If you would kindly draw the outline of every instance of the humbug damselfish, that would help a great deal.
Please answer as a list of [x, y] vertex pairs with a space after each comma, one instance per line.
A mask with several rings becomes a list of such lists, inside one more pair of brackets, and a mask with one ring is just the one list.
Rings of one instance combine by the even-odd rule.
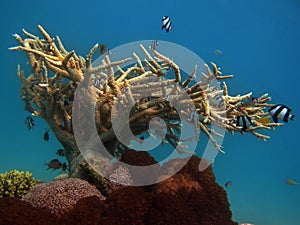
[[277, 124], [279, 119], [285, 122], [288, 122], [288, 119], [293, 120], [295, 117], [295, 115], [291, 114], [291, 112], [292, 110], [288, 107], [282, 104], [279, 104], [272, 106], [268, 111], [272, 117], [273, 121]]
[[167, 31], [165, 32], [169, 32], [172, 28], [171, 26], [172, 24], [172, 23], [169, 16], [164, 16], [162, 19], [162, 28], [160, 29], [164, 29]]

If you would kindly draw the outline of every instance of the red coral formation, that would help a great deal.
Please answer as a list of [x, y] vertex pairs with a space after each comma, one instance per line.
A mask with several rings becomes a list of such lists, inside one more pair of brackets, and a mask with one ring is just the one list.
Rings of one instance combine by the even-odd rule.
[[[230, 219], [232, 216], [224, 189], [215, 182], [215, 178], [210, 166], [205, 171], [199, 172], [198, 167], [200, 159], [193, 156], [187, 164], [176, 174], [170, 178], [158, 184], [146, 187], [123, 186], [109, 193], [105, 201], [98, 197], [92, 196], [85, 198], [81, 198], [73, 208], [68, 211], [56, 211], [62, 214], [58, 217], [52, 214], [57, 220], [55, 224], [88, 224], [92, 225], [105, 224], [120, 225], [131, 224], [148, 225], [152, 224], [165, 225], [181, 224], [202, 225], [238, 225]], [[167, 163], [163, 167], [164, 171], [169, 172], [182, 163], [183, 159], [174, 159]], [[145, 153], [136, 153], [135, 159], [142, 157], [144, 160], [144, 166], [147, 162]], [[28, 208], [27, 214], [37, 215], [32, 208]], [[148, 165], [154, 162], [149, 155]], [[5, 217], [3, 209], [0, 213], [0, 218]], [[16, 211], [21, 209], [16, 202]], [[23, 211], [20, 217], [27, 215]], [[34, 215], [32, 221], [38, 221]], [[48, 195], [44, 195], [44, 198], [49, 199]], [[31, 222], [32, 225], [40, 223]], [[12, 219], [11, 224], [16, 224]], [[13, 215], [19, 215], [15, 211]]]
[[28, 193], [20, 199], [31, 204], [35, 207], [45, 208], [49, 209], [52, 214], [59, 216], [72, 209], [80, 199], [94, 195], [98, 197], [103, 200], [105, 199], [99, 190], [94, 186], [83, 180], [75, 178], [68, 179], [58, 180], [48, 183], [39, 184], [30, 189]]
[[[156, 194], [153, 200], [152, 206], [147, 213], [146, 217], [150, 224], [187, 224], [216, 225], [221, 224], [232, 225], [237, 223], [232, 222], [231, 218], [232, 216], [226, 193], [222, 187], [215, 182], [215, 177], [210, 166], [205, 171], [199, 172], [198, 167], [201, 159], [193, 156], [185, 166], [176, 174], [170, 178], [158, 184], [154, 187], [154, 191]], [[176, 159], [170, 161], [162, 167], [167, 171], [172, 171], [176, 167], [180, 165], [183, 160], [181, 159]]]

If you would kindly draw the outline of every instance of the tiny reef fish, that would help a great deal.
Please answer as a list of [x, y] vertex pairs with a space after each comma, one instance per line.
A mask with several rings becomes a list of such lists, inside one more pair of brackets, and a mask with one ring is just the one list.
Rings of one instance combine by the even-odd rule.
[[293, 186], [299, 184], [294, 180], [290, 179], [286, 179], [285, 182], [287, 184]]
[[160, 29], [164, 29], [167, 31], [165, 32], [169, 32], [172, 28], [171, 26], [172, 24], [172, 23], [169, 16], [164, 16], [162, 19], [162, 28]]
[[223, 54], [221, 50], [219, 49], [217, 49], [214, 51], [215, 55], [219, 56]]
[[64, 156], [64, 150], [62, 149], [58, 149], [56, 152], [57, 155], [60, 156]]
[[288, 107], [284, 105], [280, 104], [279, 104], [272, 106], [268, 111], [272, 117], [273, 121], [277, 124], [279, 119], [285, 121], [283, 122], [288, 122], [288, 119], [293, 120], [294, 120], [295, 116], [296, 115], [292, 115], [291, 112], [292, 110]]
[[229, 181], [225, 183], [225, 187], [228, 188], [232, 185], [232, 181]]
[[253, 98], [247, 99], [244, 103], [243, 101], [243, 106], [248, 107], [255, 107], [256, 103], [257, 105], [258, 99], [257, 97], [251, 97]]
[[49, 140], [49, 131], [51, 129], [46, 130], [43, 136], [44, 141], [48, 142]]
[[34, 124], [34, 119], [32, 117], [28, 116], [27, 118], [26, 116], [25, 123], [25, 124], [28, 130], [29, 130], [34, 127], [35, 123]]
[[104, 44], [100, 44], [99, 49], [99, 53], [100, 55], [105, 54], [110, 54], [109, 48]]
[[48, 166], [47, 170], [50, 169], [56, 170], [60, 168], [64, 171], [65, 171], [67, 167], [66, 163], [61, 163], [58, 159], [54, 159], [52, 160], [48, 163], [46, 163], [44, 164]]
[[252, 124], [252, 119], [248, 116], [246, 115], [242, 115], [244, 116], [237, 116], [236, 122], [236, 126], [241, 127], [243, 128], [240, 130], [244, 131], [248, 129], [253, 123]]

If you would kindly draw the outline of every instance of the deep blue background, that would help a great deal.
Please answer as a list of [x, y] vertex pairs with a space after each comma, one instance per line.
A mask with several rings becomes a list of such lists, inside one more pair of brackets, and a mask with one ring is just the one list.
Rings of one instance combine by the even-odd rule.
[[[27, 131], [24, 124], [24, 118], [28, 115], [20, 98], [19, 92], [20, 82], [16, 75], [16, 67], [19, 62], [25, 69], [27, 60], [24, 53], [8, 51], [8, 47], [18, 45], [11, 35], [15, 33], [22, 34], [22, 28], [39, 35], [37, 25], [42, 24], [52, 36], [59, 35], [68, 50], [74, 50], [84, 57], [95, 43], [105, 43], [112, 48], [128, 42], [149, 39], [163, 40], [177, 43], [192, 50], [207, 62], [214, 61], [221, 67], [224, 74], [234, 74], [235, 78], [227, 82], [231, 95], [247, 93], [251, 91], [258, 96], [266, 92], [270, 94], [274, 103], [283, 103], [291, 107], [295, 114], [300, 114], [299, 97], [300, 1], [296, 0], [244, 0], [186, 1], [176, 2], [168, 0], [162, 1], [117, 1], [110, 3], [106, 1], [12, 1], [3, 0], [0, 4], [0, 21], [1, 25], [0, 50], [1, 81], [0, 85], [1, 107], [1, 143], [0, 172], [15, 169], [32, 171], [34, 176], [43, 180], [50, 180], [60, 172], [48, 172], [43, 164], [56, 156], [55, 151], [61, 147], [50, 132], [50, 141], [46, 144], [41, 138], [47, 126], [42, 120], [36, 119], [36, 126], [32, 131]], [[239, 222], [251, 222], [257, 225], [298, 225], [300, 220], [300, 186], [287, 186], [283, 181], [288, 177], [300, 182], [299, 169], [300, 165], [298, 141], [300, 137], [299, 132], [299, 119], [267, 133], [272, 137], [266, 143], [250, 135], [227, 134], [223, 143], [226, 154], [217, 157], [214, 167], [218, 182], [222, 185], [230, 179], [233, 183], [227, 192], [235, 220]], [[169, 15], [173, 22], [173, 29], [169, 34], [161, 30], [161, 16]], [[214, 49], [221, 49], [223, 53], [220, 57], [214, 54]]]

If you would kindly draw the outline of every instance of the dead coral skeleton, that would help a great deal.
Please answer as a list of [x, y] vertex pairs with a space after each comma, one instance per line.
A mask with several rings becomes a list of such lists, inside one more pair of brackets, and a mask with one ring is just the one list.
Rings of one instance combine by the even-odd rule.
[[[119, 61], [111, 61], [110, 56], [106, 54], [100, 66], [93, 67], [92, 58], [99, 44], [93, 47], [85, 58], [79, 56], [73, 51], [67, 51], [59, 37], [52, 38], [40, 24], [38, 27], [43, 37], [41, 38], [23, 30], [26, 39], [22, 39], [18, 34], [13, 35], [20, 45], [9, 49], [23, 51], [27, 53], [32, 72], [27, 78], [18, 65], [18, 76], [22, 82], [21, 93], [26, 109], [35, 116], [40, 116], [46, 120], [59, 140], [70, 152], [68, 161], [71, 161], [78, 153], [71, 153], [77, 149], [72, 128], [72, 100], [79, 82], [85, 82], [88, 87], [85, 91], [96, 106], [95, 119], [97, 130], [103, 143], [117, 139], [112, 128], [111, 115], [122, 117], [122, 113], [112, 109], [117, 98], [121, 104], [117, 106], [131, 105], [128, 122], [134, 135], [138, 135], [148, 131], [149, 127], [149, 121], [155, 117], [161, 117], [166, 123], [166, 129], [165, 140], [182, 152], [188, 152], [180, 138], [181, 132], [182, 118], [194, 125], [196, 139], [197, 141], [201, 132], [206, 135], [216, 148], [223, 153], [222, 147], [217, 143], [215, 136], [221, 135], [212, 126], [216, 126], [226, 131], [246, 133], [248, 132], [265, 141], [269, 137], [256, 131], [281, 125], [273, 123], [262, 124], [256, 119], [268, 116], [265, 110], [271, 98], [266, 94], [260, 97], [254, 106], [245, 106], [243, 102], [251, 97], [252, 93], [234, 96], [229, 95], [226, 83], [221, 81], [232, 77], [232, 75], [222, 76], [219, 68], [213, 62], [210, 66], [205, 64], [206, 71], [200, 73], [201, 80], [195, 83], [194, 79], [197, 75], [197, 65], [188, 77], [183, 80], [179, 66], [172, 60], [151, 47], [149, 52], [142, 44], [140, 47], [146, 58], [143, 62], [138, 55], [133, 53], [136, 64], [126, 69], [121, 68], [122, 64], [129, 62], [132, 58], [126, 58]], [[236, 116], [247, 116], [253, 120], [252, 125], [245, 129], [236, 125]], [[123, 152], [128, 147], [119, 142], [113, 152]], [[86, 102], [79, 98], [78, 107], [85, 107]], [[174, 79], [165, 79], [165, 73], [174, 74]], [[171, 102], [177, 102], [180, 106], [180, 113]], [[88, 123], [86, 115], [80, 115], [82, 120]], [[145, 96], [149, 88], [152, 96]], [[181, 97], [184, 91], [189, 98]], [[121, 126], [121, 130], [126, 128]]]

